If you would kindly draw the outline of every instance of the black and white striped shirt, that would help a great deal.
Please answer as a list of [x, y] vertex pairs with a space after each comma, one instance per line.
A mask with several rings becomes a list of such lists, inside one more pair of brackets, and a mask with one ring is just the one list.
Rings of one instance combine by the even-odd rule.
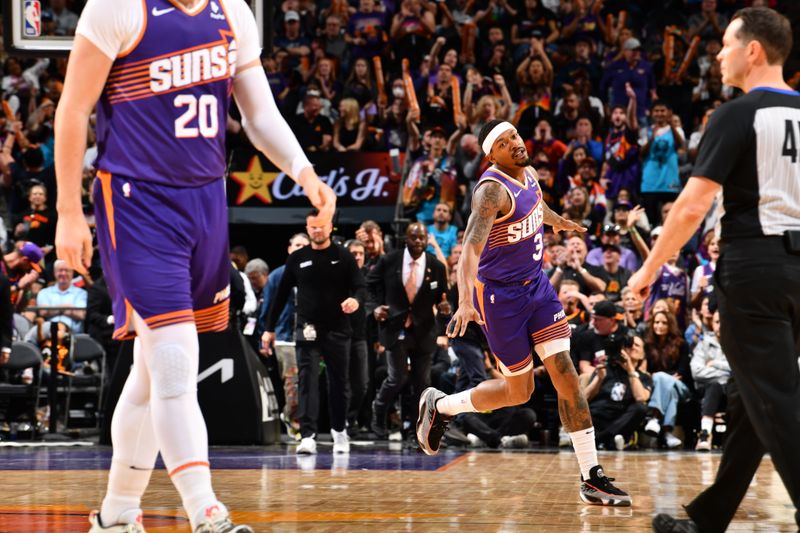
[[781, 235], [789, 230], [800, 230], [800, 93], [772, 88], [754, 88], [745, 95], [723, 105], [712, 114], [700, 144], [697, 159], [692, 175], [711, 179], [723, 186], [723, 205], [725, 213], [722, 219], [722, 239], [728, 241], [733, 239], [771, 235]]

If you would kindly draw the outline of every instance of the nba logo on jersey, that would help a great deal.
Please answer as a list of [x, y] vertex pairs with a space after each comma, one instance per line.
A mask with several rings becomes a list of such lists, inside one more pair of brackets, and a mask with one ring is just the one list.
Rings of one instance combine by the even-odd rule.
[[25, 0], [24, 5], [24, 23], [23, 34], [27, 37], [39, 37], [41, 34], [41, 5], [39, 0]]
[[225, 16], [224, 14], [220, 12], [220, 8], [218, 4], [214, 1], [212, 0], [211, 3], [211, 15], [210, 13], [211, 18], [219, 20], [225, 20]]

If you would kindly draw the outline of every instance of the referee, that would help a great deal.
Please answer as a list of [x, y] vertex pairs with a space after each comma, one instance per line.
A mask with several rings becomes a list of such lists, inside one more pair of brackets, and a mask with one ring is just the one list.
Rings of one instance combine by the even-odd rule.
[[741, 88], [746, 94], [714, 111], [701, 142], [693, 174], [669, 214], [657, 244], [641, 269], [630, 279], [629, 286], [636, 292], [645, 295], [659, 267], [694, 234], [720, 188], [726, 215], [722, 218], [721, 255], [715, 275], [721, 319], [721, 343], [736, 378], [729, 385], [728, 436], [715, 482], [685, 507], [690, 519], [679, 520], [662, 513], [652, 521], [656, 532], [722, 532], [728, 527], [764, 455], [768, 451], [796, 508], [795, 519], [800, 527], [800, 468], [800, 370], [797, 363], [800, 341], [800, 94], [790, 89], [783, 79], [782, 66], [792, 49], [792, 32], [788, 19], [769, 8], [748, 8], [738, 11], [725, 31], [722, 49], [718, 55], [724, 83]]

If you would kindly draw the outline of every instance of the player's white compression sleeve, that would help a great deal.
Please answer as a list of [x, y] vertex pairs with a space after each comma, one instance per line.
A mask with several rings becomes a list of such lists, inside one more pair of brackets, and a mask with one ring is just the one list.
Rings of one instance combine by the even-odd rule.
[[292, 131], [278, 109], [265, 73], [260, 67], [252, 67], [237, 75], [234, 81], [234, 95], [242, 116], [242, 124], [252, 144], [263, 153], [281, 170], [296, 180], [303, 168], [312, 166]]

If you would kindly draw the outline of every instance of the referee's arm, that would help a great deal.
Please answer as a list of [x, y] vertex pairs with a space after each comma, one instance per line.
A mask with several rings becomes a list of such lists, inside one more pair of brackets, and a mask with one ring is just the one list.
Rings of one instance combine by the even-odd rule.
[[687, 241], [692, 237], [702, 222], [711, 206], [715, 197], [721, 188], [721, 184], [704, 177], [691, 177], [685, 187], [673, 205], [663, 226], [663, 230], [651, 252], [640, 269], [629, 279], [628, 286], [636, 293], [644, 296], [655, 279], [659, 268], [673, 255], [682, 248]]

